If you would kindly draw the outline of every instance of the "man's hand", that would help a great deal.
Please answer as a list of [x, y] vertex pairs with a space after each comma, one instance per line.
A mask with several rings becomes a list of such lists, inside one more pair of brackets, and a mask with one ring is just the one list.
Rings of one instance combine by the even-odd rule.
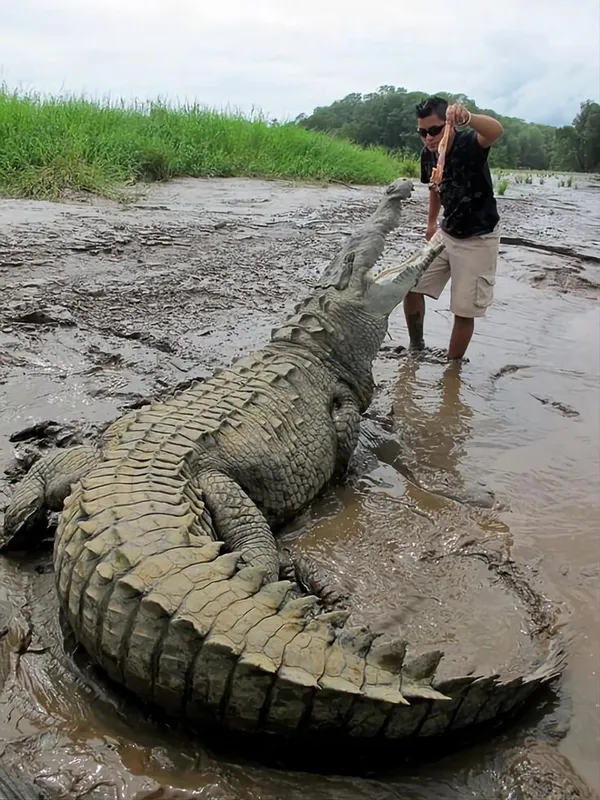
[[426, 230], [426, 236], [425, 234], [426, 241], [430, 241], [431, 238], [435, 235], [437, 228], [437, 223], [429, 223]]
[[466, 107], [460, 104], [448, 105], [446, 112], [446, 123], [452, 127], [463, 127], [468, 125], [475, 131], [479, 145], [484, 148], [488, 148], [496, 141], [503, 131], [503, 127], [499, 121], [487, 115], [471, 113]]
[[446, 123], [453, 127], [458, 126], [463, 126], [469, 124], [471, 117], [469, 110], [464, 106], [460, 104], [452, 104], [454, 105], [449, 105], [446, 111]]

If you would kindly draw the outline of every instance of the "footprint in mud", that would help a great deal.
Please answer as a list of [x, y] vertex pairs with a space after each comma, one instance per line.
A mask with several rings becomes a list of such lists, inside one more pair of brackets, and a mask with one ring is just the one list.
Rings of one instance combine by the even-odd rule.
[[116, 352], [108, 352], [103, 350], [96, 345], [91, 345], [87, 350], [87, 354], [95, 363], [82, 374], [92, 374], [97, 371], [104, 369], [110, 369], [122, 366], [123, 362], [123, 354]]
[[9, 322], [20, 325], [23, 324], [41, 326], [47, 325], [52, 326], [62, 326], [71, 327], [76, 325], [75, 319], [69, 310], [62, 306], [52, 305], [23, 309], [20, 303], [12, 309], [12, 315], [9, 308], [7, 319]]

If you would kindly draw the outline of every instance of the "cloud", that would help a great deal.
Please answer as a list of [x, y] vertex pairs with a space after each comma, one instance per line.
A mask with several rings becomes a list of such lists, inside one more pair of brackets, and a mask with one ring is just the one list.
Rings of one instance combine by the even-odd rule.
[[527, 0], [505, 0], [501, 6], [466, 0], [457, 5], [443, 0], [391, 2], [387, 0], [256, 0], [222, 0], [216, 3], [198, 3], [191, 0], [69, 0], [23, 0], [0, 9], [0, 78], [11, 86], [51, 93], [66, 91], [91, 95], [147, 99], [161, 96], [176, 100], [193, 100], [215, 107], [236, 107], [247, 112], [258, 107], [275, 118], [290, 118], [353, 92], [369, 92], [386, 83], [414, 90], [464, 92], [483, 106], [530, 120], [562, 124], [570, 122], [584, 99], [597, 99], [600, 80], [599, 11], [597, 0]]

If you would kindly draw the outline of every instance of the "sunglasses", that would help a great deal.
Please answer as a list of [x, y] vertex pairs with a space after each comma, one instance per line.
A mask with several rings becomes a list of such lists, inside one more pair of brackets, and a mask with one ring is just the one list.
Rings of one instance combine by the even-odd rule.
[[445, 123], [437, 126], [433, 126], [429, 128], [418, 128], [418, 133], [420, 137], [425, 138], [428, 134], [432, 137], [436, 136], [443, 131], [444, 127], [445, 127]]

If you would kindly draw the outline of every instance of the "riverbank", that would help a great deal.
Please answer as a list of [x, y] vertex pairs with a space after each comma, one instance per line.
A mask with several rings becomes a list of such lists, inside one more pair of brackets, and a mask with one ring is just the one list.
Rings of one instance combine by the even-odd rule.
[[139, 183], [165, 181], [180, 177], [247, 177], [280, 178], [327, 183], [385, 184], [400, 176], [417, 175], [416, 160], [390, 156], [381, 148], [362, 148], [343, 140], [305, 130], [293, 124], [274, 124], [260, 118], [248, 119], [241, 115], [220, 113], [197, 106], [169, 107], [161, 103], [99, 104], [76, 98], [45, 99], [8, 93], [0, 88], [0, 195], [54, 200], [74, 192], [86, 192], [130, 202], [136, 198], [135, 188]]

